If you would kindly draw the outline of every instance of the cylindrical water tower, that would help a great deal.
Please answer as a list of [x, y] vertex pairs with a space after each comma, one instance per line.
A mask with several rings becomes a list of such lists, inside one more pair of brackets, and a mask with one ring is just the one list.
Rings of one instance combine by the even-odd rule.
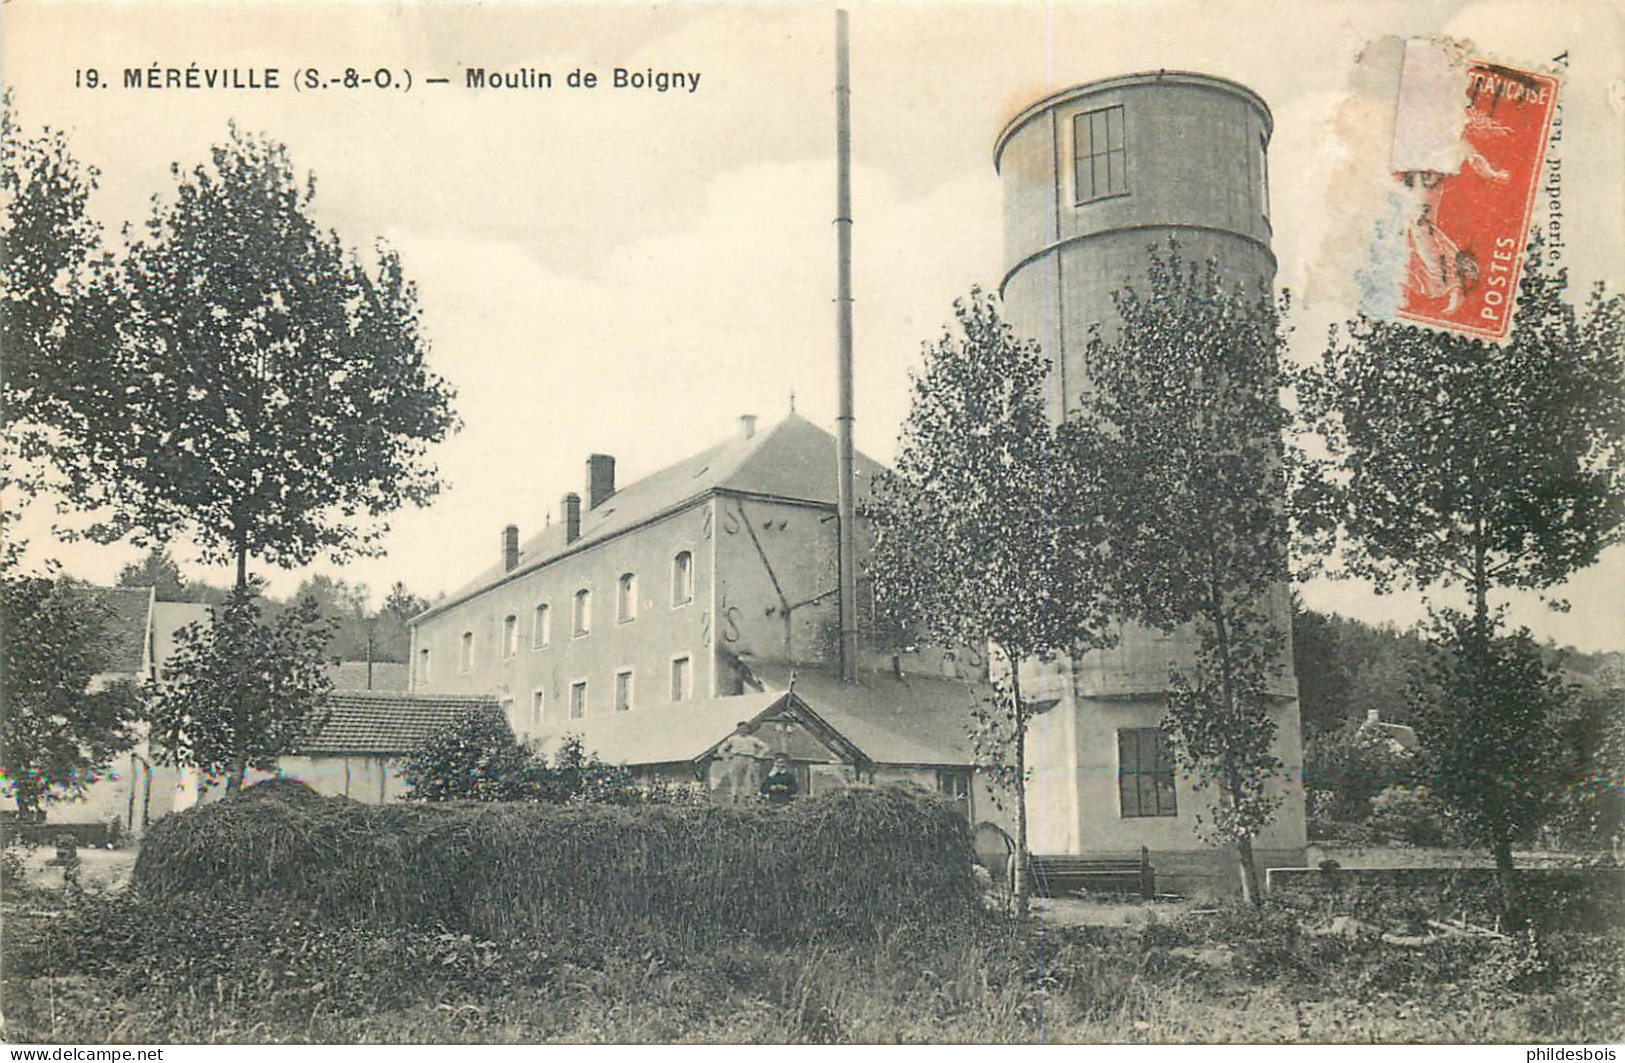
[[[1243, 85], [1203, 74], [1165, 71], [1112, 78], [1064, 89], [1031, 105], [1015, 116], [997, 137], [994, 158], [1004, 191], [1005, 272], [1000, 286], [1007, 317], [1019, 335], [1039, 340], [1053, 367], [1049, 382], [1050, 413], [1056, 422], [1074, 414], [1087, 387], [1086, 346], [1095, 325], [1109, 338], [1118, 325], [1112, 292], [1144, 279], [1152, 247], [1165, 251], [1173, 238], [1186, 262], [1216, 261], [1224, 279], [1254, 292], [1273, 283], [1267, 152], [1273, 126], [1267, 104]], [[1191, 633], [1163, 634], [1124, 624], [1116, 647], [1046, 666], [1029, 661], [1025, 686], [1046, 710], [1034, 718], [1028, 746], [1031, 845], [1034, 853], [1131, 854], [1151, 849], [1160, 883], [1225, 889], [1228, 880], [1192, 827], [1212, 793], [1195, 791], [1173, 771], [1160, 730], [1170, 663], [1192, 664], [1195, 646]], [[1273, 825], [1255, 842], [1261, 865], [1302, 862], [1305, 839], [1301, 788], [1291, 787]], [[1301, 770], [1301, 739], [1288, 649], [1285, 673], [1272, 691], [1277, 697], [1277, 751], [1291, 777]], [[1290, 633], [1286, 587], [1269, 596], [1275, 621]]]
[[1085, 348], [1092, 324], [1100, 323], [1109, 331], [1116, 319], [1110, 292], [1144, 276], [1150, 246], [1166, 249], [1171, 236], [1188, 262], [1216, 258], [1225, 276], [1252, 286], [1272, 283], [1275, 271], [1268, 211], [1267, 149], [1272, 130], [1271, 112], [1254, 92], [1234, 82], [1196, 73], [1160, 72], [1118, 77], [1069, 88], [1034, 103], [1011, 120], [997, 138], [994, 155], [1004, 192], [1005, 273], [1000, 286], [1008, 317], [1019, 333], [1038, 339], [1055, 364], [1051, 382], [1052, 416], [1059, 419], [1073, 411], [1082, 387]]

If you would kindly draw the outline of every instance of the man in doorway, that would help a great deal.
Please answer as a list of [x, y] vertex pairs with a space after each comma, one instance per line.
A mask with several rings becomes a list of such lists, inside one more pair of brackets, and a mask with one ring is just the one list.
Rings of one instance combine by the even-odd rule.
[[756, 727], [749, 721], [739, 721], [734, 732], [719, 748], [717, 755], [723, 766], [723, 788], [730, 803], [740, 803], [757, 793], [760, 779], [771, 750], [767, 743], [755, 735]]

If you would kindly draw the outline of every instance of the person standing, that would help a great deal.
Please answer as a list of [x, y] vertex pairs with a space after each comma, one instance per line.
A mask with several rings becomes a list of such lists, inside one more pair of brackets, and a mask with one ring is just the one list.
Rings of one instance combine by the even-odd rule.
[[750, 721], [739, 721], [735, 731], [719, 748], [717, 754], [723, 765], [723, 784], [730, 802], [739, 803], [757, 793], [762, 770], [771, 753], [770, 747], [755, 734], [756, 728]]

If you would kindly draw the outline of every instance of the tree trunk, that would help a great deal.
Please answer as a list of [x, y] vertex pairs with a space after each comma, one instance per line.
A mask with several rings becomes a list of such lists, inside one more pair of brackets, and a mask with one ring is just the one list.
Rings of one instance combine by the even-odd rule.
[[[246, 733], [247, 721], [243, 692], [235, 689], [233, 696], [232, 716], [233, 720], [233, 752], [231, 769], [227, 779], [226, 795], [230, 797], [241, 790], [247, 767], [247, 754]], [[239, 531], [236, 547], [236, 591], [239, 596], [246, 592], [248, 585], [246, 566], [247, 551], [246, 536]]]
[[1017, 662], [1011, 657], [1011, 688], [1013, 703], [1013, 718], [1015, 722], [1015, 752], [1017, 815], [1017, 832], [1015, 862], [1015, 893], [1016, 915], [1023, 918], [1028, 914], [1030, 901], [1028, 822], [1026, 791], [1025, 738], [1026, 720], [1021, 697]]
[[1513, 863], [1512, 844], [1510, 836], [1495, 839], [1491, 847], [1495, 859], [1497, 882], [1504, 925], [1507, 929], [1515, 931], [1523, 929], [1526, 921]]
[[[1242, 835], [1236, 842], [1239, 874], [1243, 900], [1254, 907], [1262, 904], [1262, 896], [1251, 835]], [[1228, 767], [1225, 772], [1225, 790], [1233, 807], [1239, 808], [1241, 799], [1241, 782], [1235, 770]]]

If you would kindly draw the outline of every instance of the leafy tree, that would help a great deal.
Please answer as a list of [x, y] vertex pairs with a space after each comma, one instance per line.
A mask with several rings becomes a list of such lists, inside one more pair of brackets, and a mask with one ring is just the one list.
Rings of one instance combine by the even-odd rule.
[[397, 581], [392, 587], [381, 608], [373, 617], [374, 659], [404, 662], [408, 660], [410, 648], [410, 620], [429, 608], [428, 600], [409, 591], [403, 583]]
[[1408, 769], [1383, 733], [1353, 720], [1337, 729], [1316, 735], [1305, 745], [1304, 788], [1331, 794], [1330, 818], [1344, 822], [1361, 822], [1369, 817], [1372, 799], [1384, 790], [1408, 781]]
[[371, 622], [367, 603], [368, 591], [365, 585], [350, 586], [347, 581], [317, 574], [302, 581], [294, 594], [294, 601], [307, 600], [314, 602], [320, 615], [330, 622], [332, 634], [323, 652], [328, 657], [349, 660], [363, 659], [367, 656]]
[[1304, 374], [1299, 385], [1305, 413], [1335, 459], [1310, 470], [1308, 501], [1344, 532], [1347, 571], [1375, 582], [1377, 589], [1462, 587], [1472, 605], [1473, 637], [1483, 644], [1493, 636], [1489, 596], [1496, 589], [1550, 590], [1625, 536], [1625, 298], [1594, 287], [1582, 313], [1566, 300], [1567, 271], [1545, 267], [1539, 241], [1530, 245], [1510, 338], [1504, 346], [1411, 325], [1357, 317], [1332, 337], [1320, 365]]
[[174, 168], [178, 184], [174, 199], [156, 202], [144, 236], [126, 249], [111, 296], [123, 303], [116, 340], [92, 362], [70, 360], [65, 372], [114, 382], [117, 404], [82, 403], [64, 422], [82, 459], [69, 479], [72, 496], [84, 506], [106, 506], [111, 517], [96, 530], [109, 539], [130, 532], [161, 541], [188, 530], [208, 562], [235, 561], [237, 589], [246, 590], [249, 556], [283, 567], [305, 564], [321, 553], [335, 560], [376, 552], [384, 516], [404, 503], [426, 504], [439, 490], [438, 476], [424, 454], [455, 429], [450, 387], [428, 369], [416, 293], [395, 253], [381, 247], [370, 269], [313, 221], [314, 178], [299, 181], [282, 145], [232, 128], [230, 138], [190, 173]]
[[1174, 245], [1151, 253], [1145, 286], [1116, 293], [1121, 329], [1109, 340], [1097, 330], [1088, 346], [1089, 383], [1081, 416], [1063, 428], [1064, 444], [1080, 467], [1093, 470], [1103, 485], [1097, 496], [1110, 537], [1110, 560], [1104, 578], [1127, 617], [1162, 631], [1193, 625], [1196, 643], [1195, 665], [1172, 668], [1165, 722], [1182, 767], [1199, 789], [1211, 787], [1218, 797], [1203, 830], [1217, 841], [1236, 845], [1245, 897], [1256, 901], [1260, 894], [1251, 840], [1274, 815], [1283, 765], [1272, 749], [1276, 730], [1268, 686], [1284, 669], [1287, 631], [1272, 609], [1288, 577], [1283, 434], [1288, 424], [1280, 402], [1284, 337], [1278, 309], [1267, 293], [1251, 295], [1226, 289], [1214, 263], [1186, 264]]
[[[1579, 310], [1566, 299], [1567, 272], [1545, 265], [1539, 238], [1529, 246], [1511, 333], [1505, 345], [1360, 316], [1333, 334], [1320, 365], [1305, 374], [1300, 388], [1307, 418], [1325, 439], [1332, 460], [1305, 478], [1305, 501], [1322, 515], [1323, 526], [1343, 529], [1348, 572], [1373, 580], [1379, 591], [1395, 585], [1417, 587], [1431, 596], [1442, 588], [1461, 588], [1471, 606], [1465, 620], [1442, 613], [1434, 628], [1436, 678], [1412, 706], [1434, 770], [1433, 787], [1495, 852], [1508, 917], [1517, 918], [1511, 844], [1543, 806], [1534, 777], [1525, 793], [1518, 781], [1531, 748], [1543, 746], [1543, 718], [1528, 715], [1560, 704], [1552, 688], [1534, 676], [1523, 636], [1501, 637], [1489, 596], [1502, 588], [1549, 592], [1625, 536], [1625, 299], [1596, 286]], [[1485, 735], [1518, 736], [1520, 726], [1536, 729], [1496, 747], [1484, 744]], [[1492, 785], [1458, 785], [1460, 779], [1499, 780]]]
[[4, 632], [4, 709], [0, 718], [0, 771], [23, 819], [36, 819], [42, 804], [79, 794], [105, 774], [113, 757], [133, 745], [140, 703], [133, 681], [120, 681], [95, 690], [91, 681], [106, 667], [99, 634], [110, 613], [95, 596], [70, 583], [35, 577], [0, 578], [0, 619]]
[[299, 601], [270, 623], [263, 620], [256, 586], [233, 591], [210, 625], [190, 624], [178, 634], [178, 646], [166, 669], [166, 682], [147, 686], [153, 736], [166, 762], [195, 768], [211, 779], [225, 778], [228, 794], [238, 792], [248, 769], [274, 770], [278, 757], [297, 745], [320, 721], [320, 707], [331, 687], [323, 666], [323, 651], [331, 629], [311, 600]]
[[913, 380], [911, 409], [901, 433], [896, 469], [877, 477], [869, 512], [875, 526], [874, 573], [876, 598], [892, 629], [914, 631], [945, 646], [994, 646], [1010, 665], [994, 672], [996, 700], [982, 708], [973, 736], [980, 760], [1015, 798], [1018, 904], [1025, 909], [1028, 865], [1025, 742], [1029, 719], [1021, 685], [1021, 663], [1105, 644], [1108, 619], [1088, 574], [1092, 545], [1083, 483], [1057, 446], [1044, 400], [1047, 364], [1034, 342], [1019, 340], [1002, 319], [995, 299], [976, 289], [954, 304], [958, 330], [924, 347], [924, 373]]
[[412, 797], [423, 801], [470, 800], [493, 801], [511, 799], [535, 766], [533, 755], [518, 741], [509, 723], [495, 706], [470, 711], [431, 734], [421, 747], [408, 756], [402, 773]]
[[435, 802], [448, 800], [617, 803], [636, 803], [644, 798], [625, 767], [609, 765], [585, 749], [578, 735], [566, 736], [550, 766], [545, 757], [517, 739], [502, 712], [493, 708], [473, 709], [433, 733], [408, 759], [403, 774], [413, 799]]
[[153, 546], [142, 561], [128, 564], [121, 569], [118, 579], [118, 586], [141, 588], [154, 587], [156, 600], [167, 602], [184, 602], [192, 600], [186, 582], [177, 565], [166, 549], [160, 546]]
[[1566, 708], [1571, 694], [1557, 673], [1542, 660], [1540, 649], [1525, 628], [1510, 636], [1481, 640], [1478, 618], [1446, 610], [1436, 619], [1433, 640], [1436, 648], [1416, 686], [1411, 710], [1422, 747], [1423, 773], [1429, 788], [1456, 812], [1467, 837], [1488, 847], [1495, 858], [1504, 912], [1516, 926], [1523, 923], [1513, 871], [1512, 845], [1530, 841], [1554, 804], [1564, 760], [1553, 720]]

